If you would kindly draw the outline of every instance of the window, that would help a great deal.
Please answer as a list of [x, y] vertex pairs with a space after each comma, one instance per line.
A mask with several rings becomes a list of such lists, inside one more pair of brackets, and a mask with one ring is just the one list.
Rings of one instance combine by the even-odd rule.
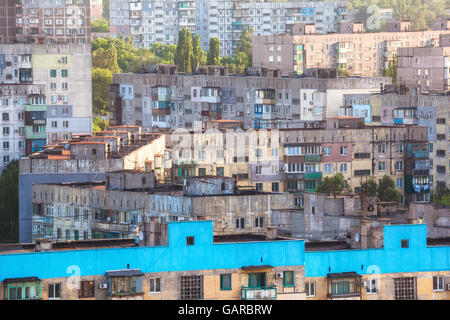
[[8, 300], [22, 300], [39, 299], [41, 298], [40, 281], [36, 278], [37, 279], [25, 282], [12, 282], [4, 283], [5, 293], [4, 298]]
[[342, 155], [346, 155], [347, 153], [347, 147], [346, 146], [342, 146], [340, 149], [340, 154]]
[[2, 116], [2, 120], [5, 121], [9, 121], [9, 113], [3, 113]]
[[263, 191], [263, 183], [256, 183], [256, 191]]
[[323, 148], [324, 152], [325, 157], [326, 156], [330, 156], [331, 154], [331, 147], [325, 147]]
[[284, 278], [283, 276], [284, 281], [283, 283], [284, 287], [293, 287], [295, 284], [294, 275], [294, 271], [284, 271]]
[[347, 172], [348, 167], [347, 164], [348, 163], [341, 163], [340, 166], [340, 172], [345, 172], [343, 173]]
[[255, 218], [255, 227], [260, 228], [264, 226], [264, 217], [259, 217]]
[[232, 288], [232, 275], [230, 274], [222, 274], [220, 277], [220, 290], [231, 290]]
[[236, 218], [235, 221], [236, 225], [236, 229], [244, 229], [245, 225], [245, 218]]
[[190, 246], [194, 245], [194, 238], [193, 236], [189, 236], [187, 237], [186, 238], [186, 245]]
[[203, 276], [184, 276], [180, 277], [180, 300], [184, 300], [203, 299]]
[[397, 161], [395, 164], [395, 166], [396, 170], [403, 171], [404, 169], [404, 165], [403, 161]]
[[63, 69], [62, 71], [61, 69], [61, 73], [62, 77], [68, 77], [68, 70]]
[[403, 186], [403, 179], [401, 178], [397, 178], [396, 180], [396, 184], [397, 188], [402, 188]]
[[273, 182], [272, 185], [272, 192], [279, 192], [279, 183], [277, 182]]
[[378, 165], [378, 170], [381, 171], [385, 171], [386, 169], [385, 162], [379, 162]]
[[401, 248], [409, 248], [409, 240], [407, 239], [402, 239], [401, 242]]
[[385, 146], [384, 144], [380, 144], [379, 146], [378, 144], [378, 151], [380, 154], [384, 154], [385, 152]]
[[367, 281], [366, 290], [367, 294], [376, 294], [377, 292], [377, 284], [376, 279], [368, 279]]
[[444, 291], [444, 277], [442, 276], [433, 276], [433, 291]]
[[61, 284], [59, 283], [55, 283], [53, 284], [49, 284], [48, 291], [48, 299], [60, 299], [61, 297]]
[[95, 281], [81, 281], [80, 284], [80, 288], [78, 291], [78, 297], [81, 298], [85, 298], [94, 297], [95, 295]]
[[265, 287], [266, 285], [266, 273], [250, 273], [249, 276], [249, 282], [248, 287], [251, 288], [258, 288]]
[[327, 173], [331, 173], [332, 171], [332, 164], [330, 163], [325, 163], [324, 166], [324, 172]]
[[261, 175], [262, 173], [262, 166], [256, 166], [255, 170], [255, 174], [257, 175]]
[[305, 282], [305, 287], [306, 297], [314, 297], [316, 296], [315, 289], [315, 282]]
[[415, 300], [417, 299], [416, 294], [416, 278], [414, 277], [405, 277], [403, 278], [395, 278], [394, 280], [395, 300]]
[[160, 293], [161, 291], [161, 278], [150, 278], [150, 293]]
[[56, 70], [50, 70], [50, 77], [56, 77]]

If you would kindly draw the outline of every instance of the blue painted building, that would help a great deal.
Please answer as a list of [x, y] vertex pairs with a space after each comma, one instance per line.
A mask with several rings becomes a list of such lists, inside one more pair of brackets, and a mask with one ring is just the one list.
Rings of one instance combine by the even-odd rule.
[[[196, 287], [188, 292], [198, 292], [197, 299], [233, 299], [278, 298], [352, 299], [449, 299], [446, 286], [450, 275], [450, 245], [427, 246], [426, 225], [384, 225], [383, 247], [374, 249], [306, 251], [304, 240], [285, 240], [214, 243], [212, 221], [195, 221], [191, 222], [171, 222], [168, 226], [169, 246], [116, 248], [4, 254], [0, 254], [0, 289], [3, 299], [14, 297], [24, 299], [26, 287], [33, 288], [36, 298], [49, 298], [56, 293], [55, 284], [62, 284], [57, 298], [74, 299], [80, 298], [80, 292], [66, 287], [72, 275], [79, 275], [83, 285], [92, 283], [95, 293], [90, 297], [99, 299], [118, 298], [131, 295], [146, 299], [158, 298], [169, 299], [192, 298], [183, 291], [183, 286], [194, 283]], [[134, 283], [132, 292], [121, 289], [125, 282]]]

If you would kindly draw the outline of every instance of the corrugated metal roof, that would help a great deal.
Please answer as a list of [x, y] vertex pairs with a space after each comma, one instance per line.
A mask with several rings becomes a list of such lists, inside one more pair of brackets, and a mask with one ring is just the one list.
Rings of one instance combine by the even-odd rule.
[[107, 271], [105, 272], [108, 277], [112, 277], [137, 276], [142, 276], [145, 274], [139, 269], [123, 269], [121, 270]]
[[8, 278], [3, 280], [3, 282], [4, 284], [9, 283], [28, 282], [39, 281], [41, 280], [37, 277], [25, 277], [21, 278]]

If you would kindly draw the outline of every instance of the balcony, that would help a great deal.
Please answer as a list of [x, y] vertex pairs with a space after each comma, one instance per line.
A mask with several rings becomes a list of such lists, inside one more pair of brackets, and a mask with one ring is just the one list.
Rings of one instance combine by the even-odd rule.
[[314, 172], [312, 173], [305, 173], [304, 175], [304, 179], [322, 179], [322, 173], [320, 172]]
[[33, 218], [33, 223], [45, 224], [52, 225], [53, 225], [53, 216], [44, 216], [34, 215]]
[[413, 154], [415, 158], [429, 158], [429, 152], [427, 151], [414, 151]]
[[272, 286], [268, 287], [262, 287], [256, 288], [242, 287], [241, 290], [241, 299], [244, 300], [257, 300], [276, 299], [277, 297], [277, 287], [275, 286]]
[[133, 226], [128, 224], [116, 223], [106, 222], [96, 221], [92, 221], [91, 220], [90, 225], [93, 230], [97, 230], [113, 232], [119, 232], [123, 233], [132, 232], [133, 230]]
[[304, 159], [306, 163], [307, 162], [321, 162], [322, 158], [323, 157], [319, 154], [315, 154], [313, 155], [305, 155]]

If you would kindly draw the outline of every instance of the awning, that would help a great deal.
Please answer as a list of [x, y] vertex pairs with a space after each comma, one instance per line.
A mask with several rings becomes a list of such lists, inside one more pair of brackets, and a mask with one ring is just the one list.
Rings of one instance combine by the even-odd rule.
[[355, 272], [344, 272], [340, 273], [331, 273], [327, 274], [327, 278], [333, 279], [346, 278], [352, 278], [356, 277], [361, 278], [361, 275], [360, 275]]
[[121, 269], [123, 270], [106, 271], [106, 275], [109, 277], [124, 277], [139, 276], [143, 276], [144, 274], [143, 272], [138, 269]]
[[5, 284], [10, 283], [17, 283], [30, 282], [34, 282], [39, 281], [41, 280], [37, 277], [24, 277], [20, 278], [8, 278], [3, 280], [4, 285]]
[[273, 268], [273, 266], [267, 265], [253, 265], [251, 266], [243, 266], [241, 269], [245, 271], [254, 270], [269, 269]]

